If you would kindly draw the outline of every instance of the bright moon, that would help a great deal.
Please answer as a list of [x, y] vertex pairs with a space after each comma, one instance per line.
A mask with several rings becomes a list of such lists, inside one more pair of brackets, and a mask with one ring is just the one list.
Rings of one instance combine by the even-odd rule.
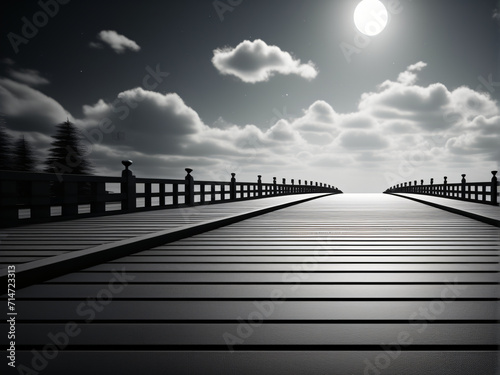
[[386, 7], [378, 0], [363, 0], [357, 6], [354, 13], [354, 21], [356, 26], [360, 32], [368, 36], [373, 36], [377, 35], [383, 31], [387, 25], [388, 21], [388, 13]]

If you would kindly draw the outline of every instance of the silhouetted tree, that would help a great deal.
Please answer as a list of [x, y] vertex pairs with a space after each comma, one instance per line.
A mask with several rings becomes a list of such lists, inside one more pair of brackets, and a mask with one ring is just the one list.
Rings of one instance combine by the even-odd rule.
[[12, 170], [12, 137], [9, 135], [4, 127], [0, 127], [0, 170]]
[[91, 174], [92, 170], [91, 164], [86, 158], [81, 144], [82, 138], [76, 126], [69, 121], [67, 121], [57, 125], [56, 129], [56, 133], [53, 137], [52, 148], [49, 149], [49, 155], [46, 164], [45, 172], [51, 173], [62, 174], [66, 173], [71, 174]]
[[13, 156], [13, 170], [20, 171], [31, 172], [35, 172], [36, 161], [35, 160], [32, 149], [28, 141], [25, 140], [24, 136], [22, 136], [14, 143]]

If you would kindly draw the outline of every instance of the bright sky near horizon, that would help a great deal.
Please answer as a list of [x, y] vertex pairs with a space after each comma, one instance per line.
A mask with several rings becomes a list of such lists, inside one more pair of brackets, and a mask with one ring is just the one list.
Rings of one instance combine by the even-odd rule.
[[365, 36], [356, 29], [353, 15], [359, 0], [279, 0], [107, 1], [4, 1], [1, 6], [0, 79], [0, 120], [13, 136], [24, 135], [35, 147], [38, 158], [44, 159], [56, 124], [69, 118], [86, 133], [87, 154], [99, 175], [119, 175], [123, 158], [135, 161], [131, 168], [138, 177], [184, 178], [184, 167], [191, 167], [196, 180], [229, 180], [233, 171], [239, 181], [256, 181], [259, 174], [269, 183], [273, 177], [321, 182], [337, 186], [345, 192], [380, 192], [397, 183], [432, 178], [439, 182], [445, 174], [450, 182], [458, 182], [464, 172], [469, 180], [488, 181], [500, 162], [500, 43], [500, 3], [495, 0], [381, 0], [388, 12], [388, 24], [379, 35]]

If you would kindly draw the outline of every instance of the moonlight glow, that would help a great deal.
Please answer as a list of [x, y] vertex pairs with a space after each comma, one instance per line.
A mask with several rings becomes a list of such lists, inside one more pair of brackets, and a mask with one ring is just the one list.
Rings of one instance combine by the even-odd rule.
[[375, 36], [382, 32], [386, 27], [388, 20], [388, 13], [386, 7], [378, 0], [363, 0], [357, 6], [354, 13], [354, 21], [356, 26], [360, 32], [368, 36]]

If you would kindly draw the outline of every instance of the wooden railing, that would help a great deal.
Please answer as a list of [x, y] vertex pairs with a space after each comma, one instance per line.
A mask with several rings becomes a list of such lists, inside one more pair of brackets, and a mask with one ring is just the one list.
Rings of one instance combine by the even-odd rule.
[[209, 204], [293, 194], [318, 193], [338, 194], [343, 192], [329, 185], [298, 180], [298, 185], [291, 179], [291, 184], [287, 184], [285, 178], [280, 185], [274, 176], [272, 183], [263, 183], [260, 175], [257, 182], [237, 182], [234, 172], [230, 181], [196, 181], [191, 175], [192, 169], [186, 168], [187, 175], [184, 180], [140, 178], [136, 178], [130, 169], [131, 161], [121, 162], [125, 167], [121, 177], [110, 177], [79, 175], [59, 175], [53, 174], [0, 171], [0, 226], [4, 227], [82, 217], [97, 216], [151, 210]]
[[403, 184], [399, 184], [391, 188], [387, 189], [385, 193], [405, 193], [429, 195], [479, 203], [494, 205], [498, 205], [498, 180], [496, 176], [497, 171], [491, 171], [493, 176], [490, 182], [466, 182], [466, 174], [462, 174], [462, 179], [460, 183], [448, 183], [446, 175], [443, 184], [434, 184], [434, 179], [431, 179], [429, 185], [424, 185], [424, 180], [420, 180], [420, 186], [417, 181], [411, 182], [407, 182]]

